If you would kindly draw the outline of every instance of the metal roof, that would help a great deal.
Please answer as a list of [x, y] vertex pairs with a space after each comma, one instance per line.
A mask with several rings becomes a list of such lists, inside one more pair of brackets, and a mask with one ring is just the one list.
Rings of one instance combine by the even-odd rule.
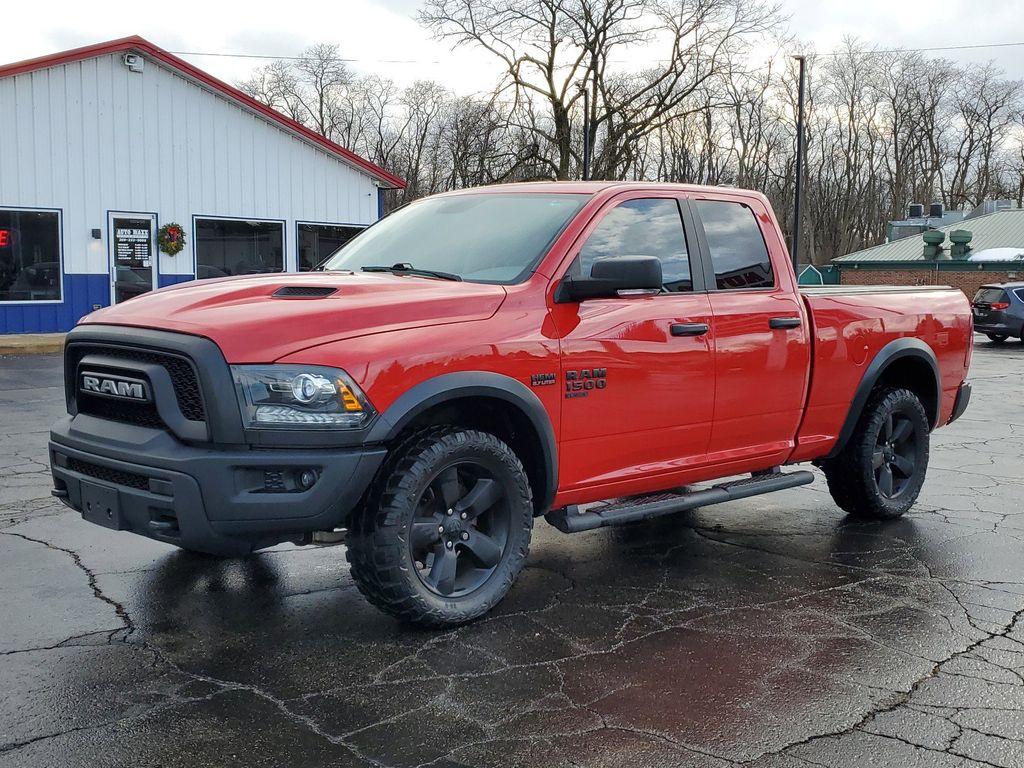
[[[973, 253], [994, 248], [1024, 248], [1024, 209], [1008, 209], [935, 228], [935, 230], [947, 233], [947, 239], [943, 245], [948, 250], [949, 246], [948, 233], [960, 229], [967, 230], [973, 233], [971, 244]], [[832, 259], [833, 263], [926, 262], [923, 255], [924, 241], [918, 234]], [[980, 260], [972, 259], [971, 263], [977, 264]]]

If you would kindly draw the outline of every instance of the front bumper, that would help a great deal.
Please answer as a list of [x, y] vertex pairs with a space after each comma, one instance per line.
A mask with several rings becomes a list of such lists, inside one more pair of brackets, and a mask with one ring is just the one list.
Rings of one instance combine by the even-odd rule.
[[[337, 528], [360, 500], [384, 458], [385, 448], [370, 446], [339, 449], [317, 448], [250, 448], [246, 446], [190, 445], [178, 441], [166, 431], [104, 420], [81, 414], [62, 418], [52, 429], [49, 451], [56, 496], [83, 515], [86, 520], [118, 530], [125, 530], [189, 549], [224, 555], [239, 555], [284, 541], [302, 541], [310, 532]], [[303, 470], [314, 470], [317, 480], [304, 490], [295, 480]]]

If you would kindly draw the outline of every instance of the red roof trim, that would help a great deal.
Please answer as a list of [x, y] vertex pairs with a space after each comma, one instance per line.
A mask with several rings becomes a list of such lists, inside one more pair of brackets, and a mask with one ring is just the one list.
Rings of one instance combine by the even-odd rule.
[[138, 36], [131, 36], [6, 65], [0, 67], [0, 78], [26, 73], [45, 68], [124, 51], [135, 51], [146, 55], [223, 95], [265, 118], [279, 125], [363, 170], [389, 187], [403, 189], [407, 186], [404, 180], [251, 97], [234, 87]]

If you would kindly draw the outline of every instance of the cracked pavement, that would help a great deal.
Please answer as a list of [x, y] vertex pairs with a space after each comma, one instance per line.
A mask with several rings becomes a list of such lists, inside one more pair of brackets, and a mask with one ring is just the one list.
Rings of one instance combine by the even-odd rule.
[[567, 536], [539, 521], [527, 568], [507, 599], [485, 620], [443, 633], [409, 629], [370, 608], [354, 589], [341, 548], [280, 546], [243, 560], [218, 560], [92, 526], [50, 498], [46, 450], [47, 427], [64, 410], [59, 357], [0, 358], [0, 758], [0, 766], [620, 766], [795, 768], [799, 766], [1024, 766], [1024, 406], [1019, 393], [1024, 344], [995, 347], [979, 336], [972, 371], [975, 398], [963, 419], [933, 435], [930, 473], [919, 504], [903, 519], [887, 523], [848, 522], [830, 500], [821, 477], [813, 485], [639, 524]]

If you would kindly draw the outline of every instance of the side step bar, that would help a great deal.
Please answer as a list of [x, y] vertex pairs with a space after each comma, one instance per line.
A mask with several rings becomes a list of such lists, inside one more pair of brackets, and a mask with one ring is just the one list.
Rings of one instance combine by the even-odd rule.
[[585, 508], [573, 506], [551, 511], [545, 515], [547, 521], [563, 532], [573, 533], [675, 513], [724, 502], [736, 500], [808, 484], [814, 481], [814, 475], [809, 471], [801, 470], [785, 474], [775, 471], [754, 474], [749, 478], [715, 485], [710, 488], [680, 493], [663, 493], [617, 500], [609, 504], [589, 505]]

